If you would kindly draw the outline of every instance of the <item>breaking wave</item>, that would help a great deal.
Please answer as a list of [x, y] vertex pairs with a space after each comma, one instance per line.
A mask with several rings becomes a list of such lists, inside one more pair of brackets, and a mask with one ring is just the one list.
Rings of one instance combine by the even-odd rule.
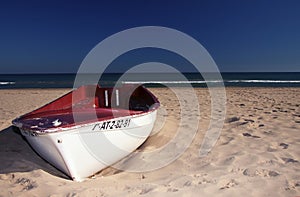
[[227, 80], [221, 81], [217, 80], [207, 81], [199, 80], [201, 81], [124, 81], [121, 83], [126, 84], [196, 84], [215, 83], [253, 83], [300, 83], [300, 80]]
[[7, 81], [0, 81], [0, 85], [6, 85], [15, 84], [15, 82]]

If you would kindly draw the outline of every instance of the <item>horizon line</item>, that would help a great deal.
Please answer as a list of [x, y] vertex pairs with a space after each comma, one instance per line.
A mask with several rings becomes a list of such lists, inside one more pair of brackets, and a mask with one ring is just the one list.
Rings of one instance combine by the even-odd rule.
[[[221, 71], [220, 73], [241, 73], [300, 73], [300, 69], [299, 71]], [[67, 74], [72, 75], [76, 75], [77, 73], [70, 72], [62, 73], [54, 73], [56, 72], [50, 73], [42, 73], [44, 72], [38, 73], [38, 72], [36, 73], [1, 73], [0, 75], [40, 75], [38, 74], [46, 75], [44, 74], [53, 75], [63, 75]], [[164, 73], [156, 72], [135, 72], [133, 73], [128, 73], [131, 74], [146, 74], [144, 73], [153, 74], [162, 74]], [[105, 72], [101, 74], [123, 74], [125, 73], [119, 72]], [[189, 74], [200, 74], [202, 73], [196, 72], [182, 72], [180, 73]], [[164, 72], [167, 74], [174, 74], [178, 72], [176, 72]], [[80, 73], [83, 74], [99, 74], [97, 73]], [[206, 73], [219, 73], [217, 72], [203, 72]]]

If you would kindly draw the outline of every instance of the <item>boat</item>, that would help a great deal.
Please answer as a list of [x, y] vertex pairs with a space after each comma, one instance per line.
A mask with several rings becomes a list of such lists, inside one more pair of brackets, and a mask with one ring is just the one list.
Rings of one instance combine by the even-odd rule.
[[122, 159], [134, 151], [145, 141], [152, 131], [160, 103], [156, 97], [148, 90], [144, 87], [139, 85], [125, 84], [113, 88], [111, 87], [101, 87], [98, 85], [84, 85], [41, 107], [33, 111], [16, 118], [12, 122], [14, 126], [18, 127], [21, 133], [37, 153], [48, 162], [63, 172], [75, 181], [82, 181]]

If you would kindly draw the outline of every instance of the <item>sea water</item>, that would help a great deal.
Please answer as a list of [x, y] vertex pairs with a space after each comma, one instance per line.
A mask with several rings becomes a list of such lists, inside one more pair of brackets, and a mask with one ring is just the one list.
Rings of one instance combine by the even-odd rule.
[[[182, 73], [178, 74], [174, 73], [132, 73], [125, 75], [118, 73], [106, 73], [101, 75], [95, 74], [87, 74], [81, 75], [79, 83], [83, 85], [88, 84], [94, 84], [98, 82], [101, 86], [112, 86], [117, 83], [126, 84], [143, 84], [148, 87], [177, 86], [179, 87], [192, 85], [194, 87], [206, 87], [208, 83], [212, 86], [222, 86], [223, 84], [227, 87], [231, 86], [246, 87], [300, 87], [300, 72], [267, 72], [249, 73], [233, 72], [231, 73], [221, 73], [221, 75], [211, 73], [207, 73], [202, 76], [200, 73]], [[76, 74], [2, 74], [0, 76], [0, 89], [32, 88], [73, 88]]]

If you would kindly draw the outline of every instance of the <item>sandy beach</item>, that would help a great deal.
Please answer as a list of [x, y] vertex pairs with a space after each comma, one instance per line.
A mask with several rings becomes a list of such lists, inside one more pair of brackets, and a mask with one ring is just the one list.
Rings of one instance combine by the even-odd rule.
[[[217, 142], [210, 153], [205, 157], [199, 158], [199, 150], [210, 121], [210, 96], [206, 88], [196, 88], [195, 90], [199, 101], [200, 117], [195, 117], [191, 114], [181, 114], [180, 106], [176, 97], [172, 91], [166, 88], [149, 88], [157, 96], [162, 105], [154, 128], [155, 132], [137, 151], [146, 151], [160, 147], [168, 143], [175, 136], [174, 132], [182, 115], [188, 117], [190, 121], [199, 118], [199, 126], [197, 133], [188, 149], [175, 161], [164, 167], [150, 172], [134, 173], [109, 167], [91, 178], [82, 182], [75, 182], [49, 164], [35, 153], [16, 128], [12, 127], [11, 122], [14, 118], [41, 106], [66, 93], [70, 89], [42, 89], [0, 90], [0, 196], [90, 196], [242, 196], [300, 196], [300, 88], [278, 88], [228, 87], [226, 91], [227, 98], [225, 123]], [[193, 126], [187, 122], [186, 130]], [[125, 162], [130, 163], [130, 155]]]

